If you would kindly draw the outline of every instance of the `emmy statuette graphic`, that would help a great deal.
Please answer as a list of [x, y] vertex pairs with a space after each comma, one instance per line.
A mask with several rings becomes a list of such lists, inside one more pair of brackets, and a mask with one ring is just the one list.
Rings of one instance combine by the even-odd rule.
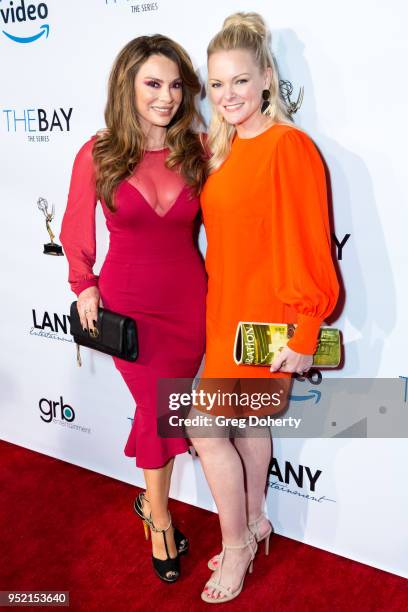
[[290, 98], [293, 92], [293, 86], [290, 81], [284, 80], [280, 80], [279, 85], [281, 94], [284, 99], [288, 109], [289, 114], [292, 115], [296, 113], [302, 105], [304, 93], [304, 88], [302, 85], [300, 88], [297, 100], [293, 102]]
[[61, 246], [54, 242], [55, 235], [52, 231], [50, 224], [54, 217], [55, 212], [54, 203], [52, 206], [51, 212], [48, 211], [48, 201], [44, 198], [40, 197], [37, 202], [38, 207], [43, 213], [45, 217], [47, 230], [50, 237], [51, 242], [44, 244], [44, 248], [43, 253], [49, 255], [59, 256], [63, 256], [64, 254]]

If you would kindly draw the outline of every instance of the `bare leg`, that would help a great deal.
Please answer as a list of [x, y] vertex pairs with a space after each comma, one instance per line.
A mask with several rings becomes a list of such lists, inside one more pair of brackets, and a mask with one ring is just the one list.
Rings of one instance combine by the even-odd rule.
[[[271, 440], [269, 428], [263, 428], [265, 437], [250, 437], [240, 436], [234, 438], [234, 444], [240, 456], [244, 468], [247, 517], [248, 523], [252, 522], [259, 518], [263, 510], [265, 495], [265, 488], [269, 464], [271, 456]], [[268, 519], [265, 516], [257, 522], [257, 532], [260, 539], [269, 532], [270, 526]], [[217, 553], [211, 560], [214, 567], [218, 567], [219, 557]]]
[[174, 465], [174, 457], [172, 457], [166, 465], [165, 467], [167, 468], [166, 471], [166, 494], [168, 500], [168, 498], [170, 489], [171, 479], [172, 474]]
[[[246, 482], [246, 500], [247, 506], [248, 522], [252, 522], [260, 516], [263, 509], [265, 496], [265, 489], [272, 448], [271, 441], [270, 432], [268, 428], [264, 428], [265, 436], [255, 437], [238, 437], [234, 438], [234, 444], [242, 460], [244, 467]], [[269, 529], [269, 523], [265, 516], [264, 519], [258, 523], [258, 530], [261, 538]]]
[[[259, 518], [263, 510], [268, 469], [272, 452], [272, 442], [270, 428], [265, 426], [248, 427], [244, 430], [240, 430], [243, 435], [238, 436], [234, 438], [234, 444], [243, 462], [246, 481], [246, 495], [248, 522], [252, 522]], [[270, 395], [277, 392], [281, 393], [280, 403], [275, 412], [279, 414], [286, 409], [288, 397], [293, 382], [291, 378], [275, 378], [271, 379], [240, 379], [240, 386], [241, 392], [254, 393], [264, 392]], [[261, 538], [270, 530], [269, 520], [265, 517], [257, 523], [258, 536]]]
[[[151, 511], [151, 516], [154, 524], [158, 529], [166, 528], [169, 522], [168, 507], [168, 497], [169, 493], [171, 476], [174, 463], [174, 456], [163, 467], [156, 469], [144, 469], [144, 474], [146, 485], [146, 496], [149, 502], [143, 501], [143, 511], [148, 517]], [[163, 534], [151, 531], [153, 554], [156, 558], [163, 559], [167, 559], [163, 538]], [[174, 531], [172, 526], [165, 534], [170, 556], [174, 559], [177, 555], [177, 551], [174, 539]]]
[[[250, 534], [247, 525], [243, 466], [239, 454], [229, 438], [193, 438], [192, 442], [197, 450], [206, 478], [212, 492], [218, 511], [223, 541], [227, 545], [240, 545], [249, 540]], [[233, 591], [237, 589], [251, 557], [250, 551], [248, 547], [238, 550], [226, 550], [222, 569], [221, 584]], [[207, 588], [207, 592], [214, 597], [224, 598], [223, 593], [213, 588]], [[219, 568], [213, 573], [213, 578], [218, 578]]]

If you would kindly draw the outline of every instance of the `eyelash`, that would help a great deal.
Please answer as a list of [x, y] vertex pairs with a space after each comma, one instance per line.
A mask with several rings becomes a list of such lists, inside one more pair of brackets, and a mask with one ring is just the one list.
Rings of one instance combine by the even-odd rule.
[[[248, 79], [240, 79], [235, 83], [247, 83], [248, 81]], [[214, 83], [210, 85], [212, 88], [216, 88], [220, 86], [220, 83]]]
[[[149, 81], [145, 84], [149, 86], [157, 89], [160, 85], [161, 84], [156, 81]], [[173, 86], [174, 88], [179, 89], [182, 87], [182, 83], [181, 82], [177, 82], [173, 84]], [[155, 86], [157, 85], [158, 87]]]

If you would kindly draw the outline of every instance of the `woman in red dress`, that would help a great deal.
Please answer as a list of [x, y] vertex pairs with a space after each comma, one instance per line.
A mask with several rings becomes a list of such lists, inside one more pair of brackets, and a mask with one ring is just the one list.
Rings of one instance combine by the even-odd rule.
[[[83, 327], [93, 330], [99, 305], [133, 318], [137, 323], [139, 342], [139, 358], [134, 363], [112, 357], [136, 402], [135, 418], [124, 451], [127, 456], [136, 458], [136, 465], [144, 470], [147, 495], [141, 494], [135, 499], [135, 511], [152, 530], [153, 564], [158, 577], [173, 583], [180, 575], [179, 554], [187, 552], [189, 542], [180, 531], [173, 527], [167, 506], [174, 455], [188, 451], [188, 442], [183, 438], [161, 438], [157, 435], [156, 390], [158, 378], [194, 377], [201, 363], [205, 345], [205, 314], [206, 276], [202, 260], [194, 240], [199, 203], [198, 196], [205, 179], [205, 156], [201, 136], [192, 128], [200, 122], [193, 102], [201, 87], [188, 55], [177, 43], [161, 35], [138, 37], [127, 44], [117, 57], [110, 76], [105, 118], [107, 127], [85, 143], [75, 157], [68, 199], [60, 236], [69, 264], [69, 281], [78, 298], [78, 309]], [[100, 199], [110, 236], [109, 251], [98, 276], [92, 271], [95, 260], [95, 206]]]

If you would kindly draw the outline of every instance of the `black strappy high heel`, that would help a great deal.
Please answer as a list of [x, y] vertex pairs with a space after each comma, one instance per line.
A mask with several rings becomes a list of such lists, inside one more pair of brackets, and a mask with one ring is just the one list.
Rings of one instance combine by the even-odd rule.
[[[147, 541], [149, 538], [149, 520], [147, 516], [143, 513], [143, 509], [142, 500], [144, 499], [148, 502], [149, 500], [145, 497], [145, 493], [141, 492], [134, 500], [134, 509], [137, 515], [142, 519], [144, 527], [145, 537]], [[189, 547], [189, 541], [183, 533], [174, 526], [174, 537], [177, 550], [179, 555], [187, 554]]]
[[171, 558], [169, 554], [165, 532], [172, 526], [172, 522], [170, 512], [168, 512], [169, 518], [169, 523], [167, 527], [163, 529], [156, 528], [151, 518], [151, 513], [146, 520], [149, 526], [152, 531], [161, 532], [163, 536], [167, 558], [164, 560], [156, 558], [152, 555], [152, 561], [154, 569], [159, 578], [166, 582], [174, 582], [180, 577], [180, 558], [178, 552], [176, 558]]

